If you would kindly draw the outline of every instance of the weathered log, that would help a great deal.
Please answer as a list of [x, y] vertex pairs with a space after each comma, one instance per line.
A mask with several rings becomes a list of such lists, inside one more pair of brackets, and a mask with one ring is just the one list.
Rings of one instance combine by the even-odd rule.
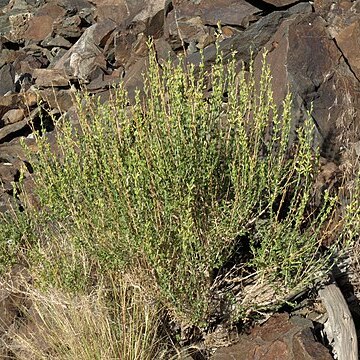
[[319, 290], [319, 295], [327, 310], [328, 316], [329, 327], [331, 331], [331, 334], [327, 334], [329, 341], [333, 340], [333, 348], [338, 360], [358, 360], [358, 346], [355, 325], [347, 304], [340, 290], [335, 283], [332, 283]]

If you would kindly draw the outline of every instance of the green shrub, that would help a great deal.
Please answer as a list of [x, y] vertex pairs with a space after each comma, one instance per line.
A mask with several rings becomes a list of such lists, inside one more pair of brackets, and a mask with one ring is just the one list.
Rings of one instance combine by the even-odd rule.
[[[261, 78], [256, 82], [252, 67], [237, 74], [235, 59], [224, 65], [221, 54], [208, 72], [202, 63], [198, 71], [180, 61], [177, 66], [169, 62], [160, 68], [151, 52], [143, 95], [138, 91], [135, 105], [130, 107], [126, 92], [120, 84], [108, 103], [103, 104], [86, 94], [78, 95], [78, 123], [74, 124], [64, 119], [57, 123], [57, 155], [50, 146], [45, 136], [37, 135], [38, 157], [32, 161], [35, 171], [35, 182], [41, 210], [35, 215], [29, 208], [29, 215], [36, 224], [38, 243], [29, 251], [30, 263], [42, 275], [43, 281], [75, 289], [85, 289], [104, 273], [116, 270], [145, 273], [149, 291], [179, 319], [192, 324], [205, 324], [216, 310], [213, 300], [217, 290], [215, 285], [217, 276], [227, 279], [233, 270], [228, 267], [239, 251], [239, 239], [250, 243], [250, 259], [241, 265], [254, 274], [258, 274], [269, 283], [282, 284], [282, 302], [294, 287], [305, 286], [323, 271], [327, 270], [332, 249], [319, 256], [323, 228], [332, 218], [337, 199], [326, 195], [323, 206], [315, 211], [311, 207], [314, 180], [318, 167], [318, 151], [313, 145], [313, 130], [310, 117], [304, 120], [304, 125], [291, 135], [291, 98], [287, 95], [280, 114], [272, 99], [270, 68], [264, 63]], [[212, 95], [205, 96], [209, 81]], [[258, 307], [264, 305], [253, 303], [247, 306]], [[291, 145], [290, 135], [296, 139]]]
[[16, 211], [11, 211], [0, 215], [0, 275], [6, 272], [22, 258], [22, 254], [25, 252], [24, 245], [26, 243], [32, 242], [32, 237], [35, 233], [33, 227], [33, 223], [31, 219], [27, 214]]

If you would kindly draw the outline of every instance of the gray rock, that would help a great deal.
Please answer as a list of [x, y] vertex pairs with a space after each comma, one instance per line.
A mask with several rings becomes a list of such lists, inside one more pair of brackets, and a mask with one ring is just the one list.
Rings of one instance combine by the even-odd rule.
[[80, 38], [65, 54], [54, 66], [54, 69], [65, 69], [66, 73], [71, 76], [76, 77], [84, 81], [88, 80], [92, 73], [98, 67], [106, 69], [106, 63], [105, 58], [101, 50], [96, 44], [99, 40], [99, 33], [96, 31], [101, 28], [99, 24], [95, 24], [85, 30], [83, 34]]
[[15, 91], [15, 74], [14, 67], [10, 64], [6, 64], [0, 68], [0, 80], [1, 78], [0, 85], [0, 95], [5, 95], [6, 93]]
[[17, 13], [9, 15], [9, 19], [10, 27], [9, 31], [6, 35], [6, 36], [10, 41], [17, 42], [23, 42], [25, 33], [28, 27], [29, 22], [33, 15], [32, 13], [28, 11], [23, 11], [25, 12]]
[[115, 64], [116, 67], [128, 67], [132, 65], [137, 60], [135, 58], [139, 55], [141, 55], [141, 50], [143, 50], [143, 55], [147, 55], [146, 39], [144, 39], [143, 33], [145, 30], [145, 24], [141, 22], [137, 22], [131, 28], [127, 29], [120, 29], [114, 34], [113, 43], [114, 43], [113, 48]]
[[0, 8], [5, 7], [7, 5], [8, 5], [10, 0], [0, 0]]
[[6, 15], [1, 15], [0, 18], [0, 35], [4, 35], [8, 33], [10, 30], [10, 24], [9, 17]]
[[53, 29], [54, 33], [65, 38], [78, 38], [82, 35], [83, 31], [81, 24], [82, 21], [80, 16], [78, 15], [73, 15], [75, 16], [66, 17], [66, 18], [54, 23]]
[[72, 12], [80, 12], [85, 9], [89, 9], [93, 8], [93, 6], [90, 1], [84, 0], [58, 0], [57, 3], [65, 9]]
[[[0, 159], [2, 163], [7, 163], [16, 164], [17, 160], [19, 159], [23, 161], [27, 161], [28, 159], [23, 146], [20, 143], [19, 139], [15, 139], [9, 143], [7, 142], [0, 144]], [[26, 144], [32, 153], [34, 153], [39, 150], [36, 145], [34, 140], [32, 139], [23, 138], [22, 141]]]
[[68, 49], [73, 45], [72, 43], [63, 37], [58, 35], [54, 36], [56, 37], [49, 36], [42, 41], [41, 46], [46, 47], [55, 48], [53, 47], [58, 47]]

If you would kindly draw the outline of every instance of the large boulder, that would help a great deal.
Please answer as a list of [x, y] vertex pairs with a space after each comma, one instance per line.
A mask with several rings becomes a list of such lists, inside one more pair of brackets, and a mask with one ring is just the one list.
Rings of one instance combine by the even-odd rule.
[[[272, 72], [274, 95], [275, 101], [280, 105], [282, 100], [289, 90], [293, 96], [293, 114], [296, 121], [302, 121], [305, 110], [312, 110], [311, 115], [315, 121], [319, 143], [322, 147], [325, 155], [335, 157], [341, 145], [336, 140], [343, 127], [347, 127], [353, 120], [358, 121], [359, 100], [357, 94], [359, 90], [359, 83], [349, 67], [337, 45], [331, 38], [328, 33], [326, 20], [316, 14], [292, 16], [281, 24], [274, 35], [270, 38], [264, 48], [268, 51], [267, 60]], [[261, 71], [262, 51], [256, 58], [257, 71]], [[351, 114], [347, 111], [351, 108], [353, 110]]]

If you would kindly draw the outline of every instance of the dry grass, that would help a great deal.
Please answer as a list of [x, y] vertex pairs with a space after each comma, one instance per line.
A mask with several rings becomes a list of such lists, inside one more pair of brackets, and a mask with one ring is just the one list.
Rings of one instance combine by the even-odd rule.
[[161, 342], [159, 309], [152, 304], [147, 303], [143, 296], [140, 288], [135, 288], [126, 280], [118, 277], [116, 284], [110, 289], [100, 286], [90, 295], [81, 294], [73, 295], [66, 294], [55, 289], [38, 290], [31, 286], [27, 286], [25, 293], [32, 305], [24, 311], [24, 317], [18, 329], [7, 336], [12, 340], [6, 345], [18, 360], [47, 360], [51, 359], [64, 360], [87, 360], [94, 359], [109, 360], [113, 359], [132, 360], [149, 360], [167, 358], [164, 354], [165, 347]]

